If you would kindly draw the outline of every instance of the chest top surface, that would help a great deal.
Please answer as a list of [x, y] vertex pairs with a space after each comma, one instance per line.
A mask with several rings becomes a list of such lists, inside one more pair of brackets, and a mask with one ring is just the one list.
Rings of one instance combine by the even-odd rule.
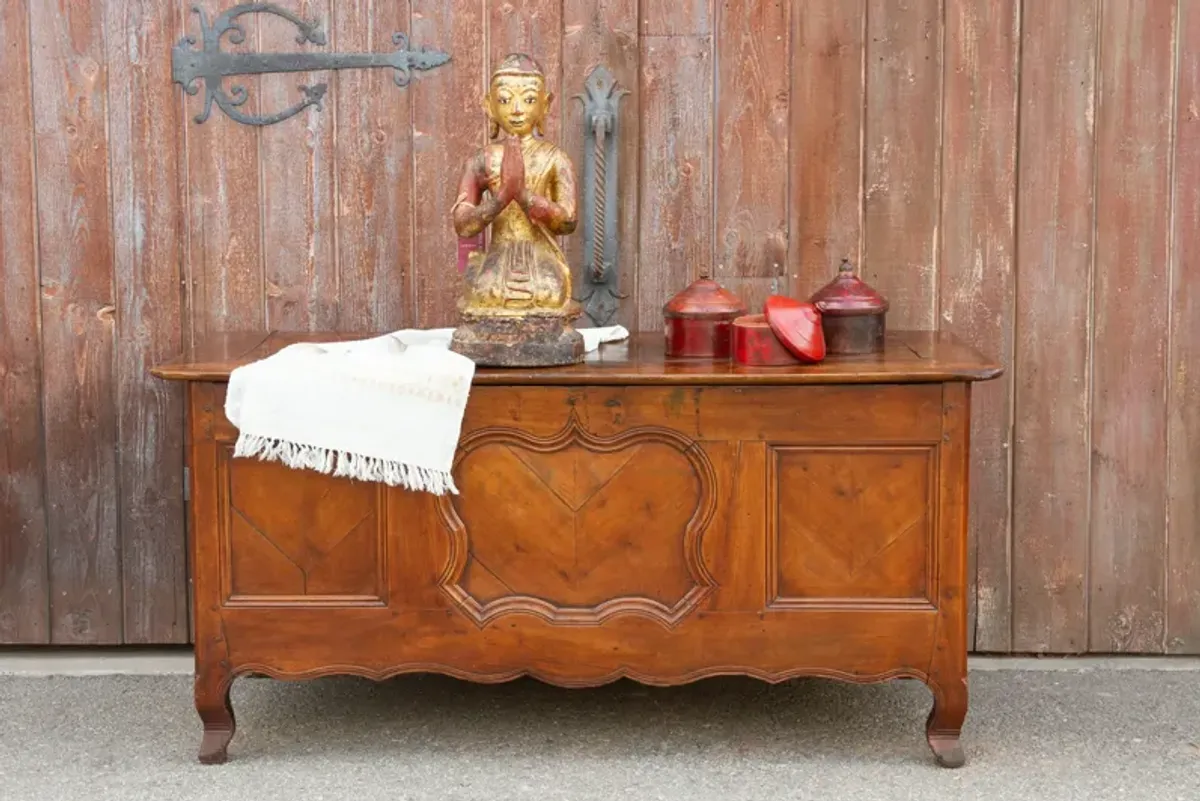
[[[821, 364], [778, 367], [747, 367], [726, 361], [670, 359], [665, 356], [663, 336], [659, 333], [633, 334], [627, 341], [602, 345], [579, 365], [549, 368], [481, 368], [475, 374], [475, 385], [784, 385], [879, 383], [916, 383], [990, 380], [1002, 374], [1002, 367], [952, 335], [943, 332], [893, 331], [888, 333], [883, 353], [868, 356], [830, 357]], [[296, 342], [325, 342], [361, 339], [367, 335], [325, 332], [285, 333], [231, 333], [208, 335], [175, 360], [153, 367], [153, 375], [170, 380], [225, 382], [233, 369], [266, 357]]]

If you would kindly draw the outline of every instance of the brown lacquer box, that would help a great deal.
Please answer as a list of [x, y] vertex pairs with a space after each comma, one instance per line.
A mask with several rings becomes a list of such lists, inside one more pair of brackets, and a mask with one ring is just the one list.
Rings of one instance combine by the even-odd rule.
[[890, 305], [886, 299], [858, 277], [849, 261], [843, 261], [836, 278], [817, 292], [809, 299], [822, 314], [822, 325], [828, 355], [863, 355], [883, 352], [886, 330], [886, 315]]
[[203, 727], [200, 761], [223, 762], [235, 729], [229, 689], [237, 676], [260, 674], [287, 681], [347, 673], [379, 680], [402, 673], [435, 672], [477, 682], [501, 682], [528, 675], [563, 687], [590, 688], [624, 677], [651, 685], [678, 685], [717, 675], [745, 675], [770, 683], [806, 675], [859, 683], [914, 677], [930, 686], [933, 704], [924, 730], [935, 757], [945, 767], [964, 763], [960, 734], [967, 712], [967, 548], [971, 383], [1000, 375], [999, 367], [945, 333], [888, 333], [878, 359], [827, 359], [821, 364], [755, 368], [728, 362], [671, 360], [658, 332], [602, 347], [581, 364], [550, 369], [480, 369], [475, 376], [453, 469], [459, 495], [434, 496], [233, 457], [237, 432], [222, 412], [230, 371], [297, 341], [291, 335], [213, 335], [176, 362], [155, 368], [160, 377], [187, 382], [190, 527], [195, 603], [195, 702]]

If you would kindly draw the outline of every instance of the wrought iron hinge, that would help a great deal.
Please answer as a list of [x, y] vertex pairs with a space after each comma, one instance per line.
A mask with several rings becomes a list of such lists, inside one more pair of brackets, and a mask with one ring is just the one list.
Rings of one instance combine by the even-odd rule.
[[185, 466], [183, 469], [183, 499], [185, 503], [190, 502], [191, 498], [190, 468]]
[[585, 92], [575, 97], [583, 103], [585, 134], [583, 196], [583, 249], [584, 267], [579, 300], [583, 303], [585, 312], [595, 326], [611, 326], [619, 308], [619, 300], [628, 297], [617, 290], [619, 245], [617, 233], [618, 213], [619, 100], [629, 91], [619, 86], [611, 72], [602, 64], [590, 71], [585, 81]]
[[291, 22], [298, 29], [297, 44], [325, 46], [327, 38], [318, 21], [306, 21], [289, 11], [271, 3], [245, 3], [225, 11], [210, 26], [206, 13], [197, 5], [192, 9], [200, 18], [201, 36], [200, 50], [195, 36], [184, 37], [173, 49], [173, 79], [192, 97], [200, 93], [199, 83], [203, 80], [205, 93], [204, 109], [195, 118], [195, 123], [203, 123], [210, 117], [214, 102], [229, 118], [246, 125], [265, 126], [283, 122], [311, 106], [321, 110], [328, 87], [324, 83], [299, 87], [303, 97], [291, 107], [275, 114], [260, 116], [245, 115], [239, 109], [249, 99], [246, 87], [234, 84], [227, 92], [221, 86], [223, 78], [231, 76], [349, 69], [390, 68], [394, 70], [394, 83], [400, 87], [408, 86], [414, 70], [429, 70], [449, 62], [448, 53], [427, 49], [411, 50], [405, 33], [395, 33], [392, 40], [398, 49], [388, 53], [229, 53], [221, 50], [221, 40], [227, 33], [229, 42], [235, 45], [245, 43], [246, 34], [238, 19], [249, 14], [270, 14]]

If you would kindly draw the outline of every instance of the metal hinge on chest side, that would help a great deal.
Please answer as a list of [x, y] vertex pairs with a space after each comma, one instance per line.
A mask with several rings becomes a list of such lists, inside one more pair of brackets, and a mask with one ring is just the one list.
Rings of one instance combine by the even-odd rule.
[[183, 499], [185, 503], [190, 502], [191, 498], [190, 473], [190, 468], [185, 466], [183, 469]]

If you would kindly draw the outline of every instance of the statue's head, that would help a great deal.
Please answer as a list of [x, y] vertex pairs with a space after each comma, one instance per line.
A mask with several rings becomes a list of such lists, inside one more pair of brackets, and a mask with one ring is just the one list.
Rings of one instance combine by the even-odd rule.
[[554, 96], [547, 91], [544, 72], [534, 59], [524, 54], [513, 54], [506, 57], [492, 74], [488, 94], [484, 102], [485, 109], [491, 122], [491, 136], [496, 139], [501, 128], [512, 136], [525, 136], [535, 132], [542, 133], [544, 121]]

